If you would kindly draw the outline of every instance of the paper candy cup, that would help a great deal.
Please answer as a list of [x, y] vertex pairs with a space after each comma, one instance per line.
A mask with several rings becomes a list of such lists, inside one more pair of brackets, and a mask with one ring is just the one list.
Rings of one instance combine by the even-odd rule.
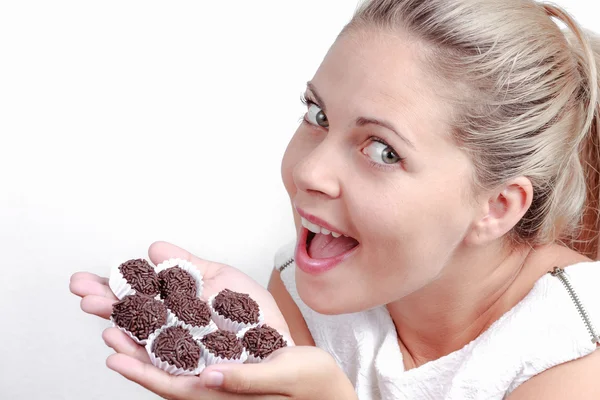
[[[248, 355], [246, 363], [258, 363], [262, 362], [265, 358], [258, 357], [252, 354], [249, 349], [246, 348]], [[248, 327], [242, 330], [238, 334], [242, 341], [247, 331], [256, 327], [259, 327], [265, 325], [271, 326], [267, 324], [262, 323], [257, 325]], [[285, 342], [287, 347], [293, 346], [292, 344], [293, 342], [288, 336], [278, 331], [282, 336]]]
[[219, 329], [228, 331], [236, 334], [242, 330], [249, 327], [255, 326], [262, 323], [264, 319], [262, 312], [259, 304], [259, 309], [258, 322], [253, 324], [248, 324], [234, 321], [221, 315], [214, 309], [213, 304], [215, 297], [218, 295], [216, 294], [209, 298], [208, 302], [211, 312], [213, 321], [214, 321]]
[[112, 291], [117, 298], [121, 300], [126, 296], [132, 294], [136, 292], [132, 287], [125, 279], [122, 274], [119, 268], [121, 264], [114, 266], [111, 270], [109, 278], [109, 286]]
[[177, 266], [187, 272], [193, 277], [196, 282], [196, 297], [201, 297], [203, 290], [203, 277], [201, 272], [195, 265], [190, 262], [186, 260], [176, 258], [172, 258], [165, 261], [156, 266], [156, 272], [159, 273], [164, 270]]
[[[175, 366], [166, 361], [161, 360], [160, 358], [153, 353], [152, 348], [154, 342], [163, 330], [167, 328], [167, 326], [157, 330], [152, 334], [150, 336], [145, 346], [147, 352], [150, 358], [151, 363], [158, 368], [172, 375], [180, 376], [189, 376], [198, 375], [204, 370], [205, 366], [204, 361], [202, 357], [202, 351], [201, 349], [200, 357], [198, 361], [198, 366], [191, 370], [182, 369]], [[171, 326], [182, 326], [177, 324]]]
[[205, 336], [218, 330], [218, 328], [213, 320], [210, 321], [208, 325], [204, 326], [197, 326], [191, 325], [186, 323], [180, 319], [173, 313], [174, 323], [181, 326], [190, 331], [194, 338], [199, 339]]
[[[198, 341], [201, 349], [201, 354], [206, 366], [217, 364], [230, 363], [242, 364], [247, 360], [248, 354], [245, 347], [239, 359], [228, 359], [222, 358], [214, 354], [207, 349], [201, 341]], [[238, 333], [237, 337], [241, 339], [241, 338]]]
[[[152, 334], [152, 332], [147, 339], [139, 339], [128, 330], [125, 328], [121, 327], [116, 324], [111, 316], [110, 320], [113, 326], [120, 330], [129, 336], [133, 340], [138, 344], [144, 346], [146, 345], [149, 338]], [[165, 324], [157, 330], [163, 329], [167, 327], [175, 324], [175, 317], [168, 308], [167, 311], [167, 320]]]

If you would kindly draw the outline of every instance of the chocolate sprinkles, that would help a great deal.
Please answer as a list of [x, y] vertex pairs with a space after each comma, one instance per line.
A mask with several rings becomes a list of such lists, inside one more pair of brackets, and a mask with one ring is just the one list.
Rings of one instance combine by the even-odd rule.
[[152, 352], [163, 361], [182, 369], [187, 370], [192, 370], [198, 367], [201, 353], [200, 347], [194, 339], [189, 331], [181, 327], [176, 326], [164, 329], [155, 339], [152, 345]]
[[211, 320], [211, 312], [208, 304], [197, 297], [191, 297], [183, 293], [176, 292], [172, 294], [165, 299], [165, 304], [177, 317], [179, 319], [185, 323], [197, 327], [203, 327], [208, 325]]
[[119, 267], [119, 269], [124, 278], [132, 287], [135, 291], [154, 297], [159, 293], [159, 284], [158, 277], [153, 267], [144, 259], [133, 259], [122, 263]]
[[208, 351], [221, 358], [231, 360], [240, 358], [244, 350], [242, 342], [234, 333], [222, 330], [218, 330], [207, 335], [201, 339], [201, 341]]
[[126, 296], [120, 301], [114, 304], [111, 318], [116, 325], [127, 330], [140, 340], [146, 340], [151, 333], [165, 325], [167, 321], [167, 307], [161, 302], [143, 294], [138, 293]]
[[274, 351], [287, 346], [287, 344], [283, 337], [278, 331], [271, 327], [263, 324], [262, 326], [249, 329], [244, 335], [243, 340], [243, 344], [250, 354], [254, 355], [256, 357], [263, 359], [269, 356]]
[[249, 295], [232, 291], [228, 289], [224, 289], [214, 298], [213, 307], [219, 314], [236, 322], [248, 324], [259, 323], [259, 306]]
[[174, 266], [158, 273], [159, 288], [160, 294], [162, 299], [166, 299], [172, 294], [179, 292], [188, 296], [193, 297], [197, 297], [197, 289], [196, 282], [193, 276], [178, 266]]

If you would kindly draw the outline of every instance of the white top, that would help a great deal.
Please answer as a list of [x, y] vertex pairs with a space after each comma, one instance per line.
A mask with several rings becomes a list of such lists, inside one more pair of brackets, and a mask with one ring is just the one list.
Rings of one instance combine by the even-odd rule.
[[[299, 297], [295, 283], [295, 263], [291, 262], [281, 272], [282, 281], [299, 308], [317, 345], [332, 355], [354, 385], [360, 400], [441, 399], [502, 399], [531, 377], [556, 365], [588, 355], [596, 349], [596, 345], [566, 288], [557, 277], [547, 274], [538, 280], [529, 294], [478, 337], [461, 349], [416, 368], [405, 371], [394, 324], [385, 306], [357, 313], [338, 315], [322, 315], [309, 308]], [[600, 328], [600, 262], [587, 262], [565, 267], [566, 274], [595, 328]], [[278, 251], [274, 264], [278, 269], [294, 256], [294, 244], [290, 243]]]

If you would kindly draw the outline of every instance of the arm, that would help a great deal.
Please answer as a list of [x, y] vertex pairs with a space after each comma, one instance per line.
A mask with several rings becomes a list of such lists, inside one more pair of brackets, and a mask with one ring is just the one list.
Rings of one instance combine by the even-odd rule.
[[[315, 346], [302, 315], [284, 286], [278, 272], [274, 272], [269, 286], [270, 292], [237, 269], [197, 258], [181, 248], [165, 243], [155, 243], [149, 250], [150, 259], [156, 264], [168, 258], [180, 258], [187, 259], [198, 267], [204, 275], [204, 285], [203, 298], [207, 298], [225, 287], [250, 294], [261, 306], [266, 322], [273, 327], [293, 336], [298, 345], [279, 349], [260, 364], [218, 364], [207, 367], [199, 376], [177, 376], [171, 375], [151, 365], [146, 350], [116, 328], [109, 328], [103, 335], [105, 342], [117, 352], [107, 359], [107, 366], [133, 381], [165, 398], [193, 400], [285, 399], [306, 400], [342, 400], [357, 399], [353, 385], [329, 354]], [[108, 319], [112, 310], [112, 305], [116, 300], [108, 285], [108, 280], [88, 273], [79, 273], [72, 277], [70, 286], [72, 292], [82, 297], [82, 310]]]
[[553, 400], [566, 399], [591, 400], [600, 399], [600, 381], [597, 376], [600, 369], [600, 351], [597, 350], [591, 354], [582, 358], [559, 365], [545, 371], [527, 381], [521, 385], [506, 398], [509, 400], [517, 400], [538, 399]]
[[292, 337], [296, 345], [303, 346], [316, 346], [307, 325], [299, 309], [285, 287], [280, 276], [280, 272], [274, 268], [268, 285], [268, 289], [275, 301], [287, 324]]

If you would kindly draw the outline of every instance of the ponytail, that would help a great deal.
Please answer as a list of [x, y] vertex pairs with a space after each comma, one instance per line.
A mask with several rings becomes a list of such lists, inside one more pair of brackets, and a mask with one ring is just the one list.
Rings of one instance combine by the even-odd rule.
[[569, 15], [559, 8], [549, 4], [544, 4], [543, 7], [548, 15], [557, 19], [566, 25], [569, 29], [566, 35], [577, 61], [582, 78], [580, 98], [585, 108], [586, 119], [580, 135], [579, 148], [579, 161], [584, 174], [586, 185], [586, 199], [578, 231], [574, 237], [562, 239], [573, 249], [593, 259], [600, 259], [600, 129], [599, 86], [600, 78], [599, 74], [600, 66], [600, 37], [590, 32], [585, 32]]

